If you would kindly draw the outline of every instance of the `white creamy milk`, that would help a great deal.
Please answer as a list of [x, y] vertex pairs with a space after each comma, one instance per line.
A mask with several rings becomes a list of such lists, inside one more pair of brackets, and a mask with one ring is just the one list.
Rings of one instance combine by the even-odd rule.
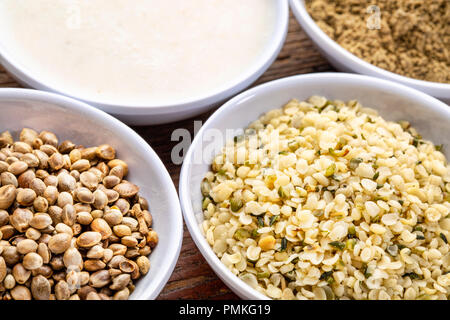
[[276, 0], [0, 0], [0, 45], [5, 47], [12, 57], [32, 75], [54, 89], [86, 99], [115, 104], [153, 105], [170, 104], [208, 96], [230, 84], [255, 64], [270, 40], [275, 28]]

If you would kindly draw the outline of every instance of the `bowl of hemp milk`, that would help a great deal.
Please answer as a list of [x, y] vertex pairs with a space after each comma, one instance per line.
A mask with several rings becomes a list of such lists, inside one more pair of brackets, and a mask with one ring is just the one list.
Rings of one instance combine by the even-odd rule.
[[252, 84], [275, 60], [285, 40], [289, 17], [287, 0], [135, 0], [131, 2], [127, 0], [1, 0], [0, 5], [0, 62], [11, 75], [23, 85], [37, 89], [59, 93], [80, 100], [107, 112], [129, 124], [136, 125], [162, 124], [195, 116], [212, 108]]

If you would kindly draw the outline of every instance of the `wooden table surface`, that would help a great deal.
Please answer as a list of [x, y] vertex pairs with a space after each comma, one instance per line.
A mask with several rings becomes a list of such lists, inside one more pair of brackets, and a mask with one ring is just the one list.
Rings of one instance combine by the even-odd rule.
[[[187, 230], [186, 226], [184, 226], [183, 244], [178, 262], [172, 275], [166, 286], [160, 294], [159, 299], [239, 299], [223, 283], [214, 273], [196, 247]], [[277, 60], [257, 81], [255, 85], [283, 77], [306, 73], [330, 71], [334, 70], [329, 64], [318, 52], [291, 14], [288, 35], [284, 46]], [[171, 150], [179, 142], [170, 142], [172, 131], [178, 128], [188, 129], [193, 135], [193, 125], [195, 120], [206, 121], [212, 111], [194, 118], [166, 125], [142, 127], [134, 128], [151, 146], [158, 154], [166, 166], [176, 187], [178, 188], [179, 176], [181, 166], [173, 164], [171, 160]], [[7, 75], [0, 64], [0, 87], [20, 87], [9, 75]]]

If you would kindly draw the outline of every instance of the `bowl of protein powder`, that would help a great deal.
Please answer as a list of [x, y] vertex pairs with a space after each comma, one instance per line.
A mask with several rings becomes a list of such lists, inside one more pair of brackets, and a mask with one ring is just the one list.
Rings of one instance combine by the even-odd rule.
[[287, 0], [136, 0], [131, 2], [127, 0], [1, 0], [0, 5], [0, 61], [8, 72], [22, 84], [29, 87], [58, 93], [78, 99], [107, 112], [132, 125], [158, 124], [176, 121], [202, 113], [249, 86], [272, 64], [281, 49], [286, 36], [289, 16]]

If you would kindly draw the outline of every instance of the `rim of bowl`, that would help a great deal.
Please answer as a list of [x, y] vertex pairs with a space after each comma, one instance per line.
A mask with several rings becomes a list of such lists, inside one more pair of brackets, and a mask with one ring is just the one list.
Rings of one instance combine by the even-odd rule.
[[40, 80], [38, 76], [28, 73], [23, 65], [12, 57], [12, 53], [8, 51], [6, 47], [0, 45], [0, 61], [6, 65], [13, 76], [29, 86], [37, 89], [62, 95], [79, 100], [113, 114], [133, 114], [137, 115], [154, 114], [162, 114], [173, 113], [183, 109], [185, 111], [197, 108], [201, 105], [209, 105], [221, 101], [234, 94], [246, 88], [251, 82], [255, 81], [263, 72], [269, 68], [278, 55], [282, 48], [288, 31], [289, 15], [289, 0], [276, 0], [276, 18], [275, 29], [266, 47], [253, 66], [233, 79], [212, 92], [204, 95], [199, 96], [180, 102], [153, 105], [147, 104], [141, 104], [127, 105], [78, 96], [66, 91], [47, 84]]
[[312, 41], [315, 42], [321, 47], [327, 48], [327, 50], [333, 51], [336, 55], [350, 63], [359, 68], [358, 72], [364, 71], [368, 73], [368, 75], [376, 76], [378, 75], [392, 81], [393, 80], [405, 84], [426, 90], [432, 94], [440, 97], [441, 98], [450, 98], [450, 84], [421, 80], [401, 75], [378, 67], [356, 56], [344, 48], [328, 36], [316, 23], [308, 13], [305, 5], [304, 0], [289, 0], [291, 8], [296, 16], [299, 23], [309, 35], [313, 34], [318, 37]]
[[27, 99], [33, 101], [40, 101], [53, 104], [64, 109], [70, 109], [82, 114], [91, 116], [99, 121], [107, 123], [115, 128], [123, 138], [133, 140], [140, 145], [149, 156], [156, 168], [155, 173], [160, 175], [163, 180], [167, 181], [167, 186], [170, 190], [169, 199], [175, 207], [174, 220], [176, 224], [173, 227], [174, 236], [176, 240], [170, 243], [168, 252], [170, 264], [164, 273], [162, 277], [155, 279], [145, 290], [150, 288], [148, 294], [144, 294], [146, 299], [155, 299], [160, 293], [172, 274], [178, 259], [181, 249], [183, 234], [183, 220], [180, 206], [176, 190], [171, 178], [167, 170], [159, 157], [146, 141], [133, 130], [120, 121], [106, 113], [90, 106], [83, 102], [78, 101], [71, 98], [52, 93], [30, 89], [14, 88], [0, 88], [0, 99]]
[[[200, 230], [195, 214], [191, 205], [191, 201], [189, 189], [193, 186], [187, 185], [190, 169], [192, 165], [191, 160], [192, 156], [201, 143], [199, 142], [205, 130], [215, 126], [213, 125], [219, 121], [222, 115], [227, 113], [229, 109], [263, 92], [276, 90], [292, 83], [298, 83], [300, 86], [302, 82], [312, 80], [325, 79], [331, 82], [342, 81], [348, 80], [360, 83], [362, 82], [374, 88], [387, 89], [401, 96], [407, 96], [417, 100], [428, 108], [437, 110], [447, 113], [450, 119], [450, 110], [445, 103], [429, 95], [418, 90], [399, 83], [384, 79], [371, 76], [348, 73], [326, 72], [324, 73], [317, 73], [305, 74], [287, 77], [271, 81], [257, 86], [245, 91], [228, 101], [212, 114], [204, 124], [196, 135], [185, 157], [181, 170], [179, 184], [179, 194], [184, 220], [192, 238], [203, 256], [219, 277], [232, 284], [233, 288], [239, 288], [237, 294], [256, 299], [265, 300], [269, 298], [247, 285], [235, 275], [221, 262], [207, 242], [205, 237]], [[249, 119], [249, 124], [252, 120], [253, 119]]]

